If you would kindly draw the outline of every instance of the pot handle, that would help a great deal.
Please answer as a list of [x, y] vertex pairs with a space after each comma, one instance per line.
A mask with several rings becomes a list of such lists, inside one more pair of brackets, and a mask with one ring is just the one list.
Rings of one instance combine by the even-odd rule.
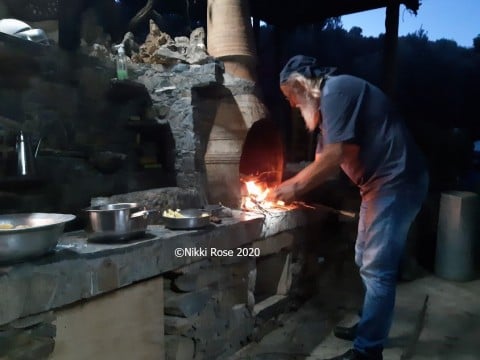
[[138, 211], [130, 215], [130, 218], [144, 217], [146, 219], [151, 214], [149, 213], [157, 212], [157, 210], [149, 210], [143, 209], [145, 210]]

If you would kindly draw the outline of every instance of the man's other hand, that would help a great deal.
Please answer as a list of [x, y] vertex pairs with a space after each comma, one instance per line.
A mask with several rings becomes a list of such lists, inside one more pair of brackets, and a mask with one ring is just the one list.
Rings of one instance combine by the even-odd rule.
[[296, 196], [297, 184], [292, 182], [286, 181], [282, 183], [279, 186], [273, 190], [272, 196], [276, 201], [281, 200], [285, 202], [286, 203], [290, 203], [295, 200]]

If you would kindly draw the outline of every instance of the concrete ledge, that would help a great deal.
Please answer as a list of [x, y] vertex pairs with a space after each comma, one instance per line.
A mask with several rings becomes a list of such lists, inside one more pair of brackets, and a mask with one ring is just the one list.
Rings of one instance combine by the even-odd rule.
[[[145, 239], [119, 244], [98, 244], [88, 243], [83, 232], [65, 233], [54, 252], [39, 259], [0, 268], [0, 326], [20, 318], [54, 309], [118, 289], [138, 281], [144, 280], [178, 268], [210, 257], [210, 249], [234, 249], [271, 235], [301, 226], [308, 222], [322, 219], [326, 213], [318, 212], [306, 212], [300, 209], [263, 215], [234, 211], [234, 217], [223, 219], [223, 223], [200, 230], [186, 231], [171, 231], [160, 225], [150, 225]], [[187, 256], [175, 257], [176, 248], [204, 250]], [[235, 262], [235, 256], [228, 256], [217, 260], [227, 263]]]

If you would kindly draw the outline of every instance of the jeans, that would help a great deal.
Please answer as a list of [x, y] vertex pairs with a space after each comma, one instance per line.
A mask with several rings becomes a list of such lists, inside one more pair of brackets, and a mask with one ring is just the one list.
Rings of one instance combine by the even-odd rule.
[[393, 318], [396, 290], [396, 285], [399, 266], [404, 250], [409, 229], [419, 211], [427, 193], [429, 175], [425, 174], [416, 186], [406, 186], [400, 189], [377, 194], [367, 201], [363, 200], [361, 204], [357, 238], [355, 248], [355, 262], [359, 267], [362, 280], [365, 287], [365, 295], [361, 318], [357, 330], [357, 335], [354, 341], [354, 348], [361, 353], [381, 360], [383, 348], [389, 332]]

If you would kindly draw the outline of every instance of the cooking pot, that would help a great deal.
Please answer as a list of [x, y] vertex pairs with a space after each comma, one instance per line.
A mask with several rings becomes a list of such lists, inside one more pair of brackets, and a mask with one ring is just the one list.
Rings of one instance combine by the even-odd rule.
[[0, 215], [0, 222], [1, 228], [0, 233], [0, 263], [6, 263], [15, 262], [40, 256], [47, 253], [55, 248], [61, 235], [63, 234], [65, 223], [74, 219], [75, 215], [67, 214], [43, 213], [23, 213], [21, 214], [16, 214]]
[[148, 219], [150, 212], [140, 205], [136, 203], [115, 203], [95, 206], [85, 209], [88, 215], [88, 221], [86, 229], [88, 240], [97, 242], [110, 241], [124, 241], [143, 236], [146, 231], [148, 223]]

